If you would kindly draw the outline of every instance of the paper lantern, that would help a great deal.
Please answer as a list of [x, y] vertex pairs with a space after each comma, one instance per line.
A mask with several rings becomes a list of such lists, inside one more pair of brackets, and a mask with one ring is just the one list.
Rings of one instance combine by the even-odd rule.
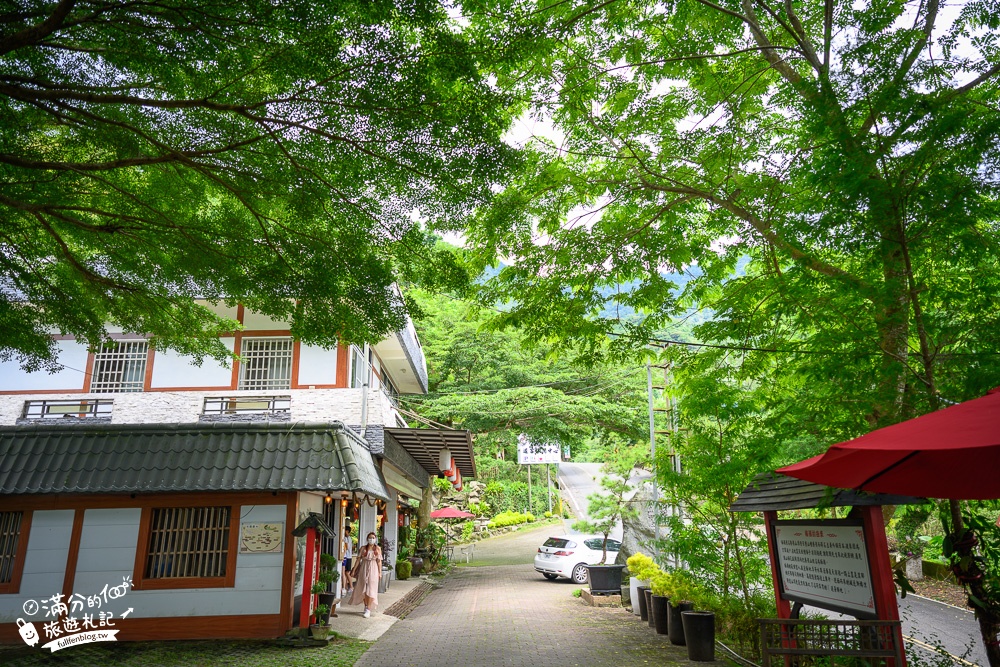
[[439, 452], [438, 458], [439, 468], [443, 472], [452, 468], [452, 456], [449, 448], [443, 447]]

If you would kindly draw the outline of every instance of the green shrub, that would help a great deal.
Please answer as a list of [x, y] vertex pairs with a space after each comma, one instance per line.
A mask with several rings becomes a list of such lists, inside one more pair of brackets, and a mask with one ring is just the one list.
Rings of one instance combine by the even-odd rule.
[[439, 478], [434, 478], [433, 482], [434, 486], [434, 490], [440, 493], [446, 494], [450, 493], [453, 489], [452, 485], [447, 479]]
[[661, 571], [651, 557], [641, 553], [635, 553], [627, 559], [626, 563], [630, 574], [640, 580], [651, 581], [654, 576]]
[[528, 513], [522, 513], [515, 511], [508, 511], [496, 515], [488, 524], [488, 528], [493, 529], [533, 522], [535, 521], [535, 517]]
[[582, 595], [582, 589], [579, 589], [579, 588], [572, 591], [572, 596], [576, 598], [580, 598]]
[[468, 521], [463, 524], [462, 529], [461, 539], [464, 541], [470, 539], [475, 529], [475, 525], [473, 521]]
[[395, 570], [397, 579], [402, 580], [406, 580], [411, 576], [412, 570], [412, 563], [407, 560], [401, 559], [397, 561]]

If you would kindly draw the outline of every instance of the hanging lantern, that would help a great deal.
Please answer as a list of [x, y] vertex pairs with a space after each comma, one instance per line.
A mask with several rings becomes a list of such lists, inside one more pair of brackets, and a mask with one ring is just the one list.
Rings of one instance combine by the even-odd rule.
[[457, 465], [453, 460], [451, 467], [443, 472], [444, 475], [449, 482], [454, 483], [457, 476]]
[[398, 516], [398, 527], [403, 527], [405, 524], [404, 520], [405, 516], [402, 512]]
[[439, 468], [442, 471], [446, 471], [452, 468], [452, 455], [448, 447], [443, 447], [439, 452], [438, 458]]
[[460, 470], [458, 470], [456, 465], [456, 479], [452, 482], [453, 488], [457, 491], [461, 491], [463, 486], [461, 474]]

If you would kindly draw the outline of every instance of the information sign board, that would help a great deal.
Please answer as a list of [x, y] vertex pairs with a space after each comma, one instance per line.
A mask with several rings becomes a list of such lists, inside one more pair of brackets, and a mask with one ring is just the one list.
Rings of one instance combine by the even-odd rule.
[[862, 522], [851, 520], [774, 521], [772, 528], [779, 575], [780, 593], [784, 599], [796, 601], [862, 618], [877, 618], [871, 571], [867, 555]]
[[553, 463], [558, 464], [561, 460], [561, 451], [558, 444], [538, 443], [532, 441], [522, 434], [518, 440], [518, 463], [522, 465], [533, 464], [548, 464]]

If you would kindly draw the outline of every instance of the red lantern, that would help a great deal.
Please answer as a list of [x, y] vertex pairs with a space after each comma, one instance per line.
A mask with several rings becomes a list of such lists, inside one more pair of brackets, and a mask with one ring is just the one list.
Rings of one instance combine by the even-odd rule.
[[398, 527], [403, 527], [404, 525], [404, 513], [399, 513], [398, 516]]

